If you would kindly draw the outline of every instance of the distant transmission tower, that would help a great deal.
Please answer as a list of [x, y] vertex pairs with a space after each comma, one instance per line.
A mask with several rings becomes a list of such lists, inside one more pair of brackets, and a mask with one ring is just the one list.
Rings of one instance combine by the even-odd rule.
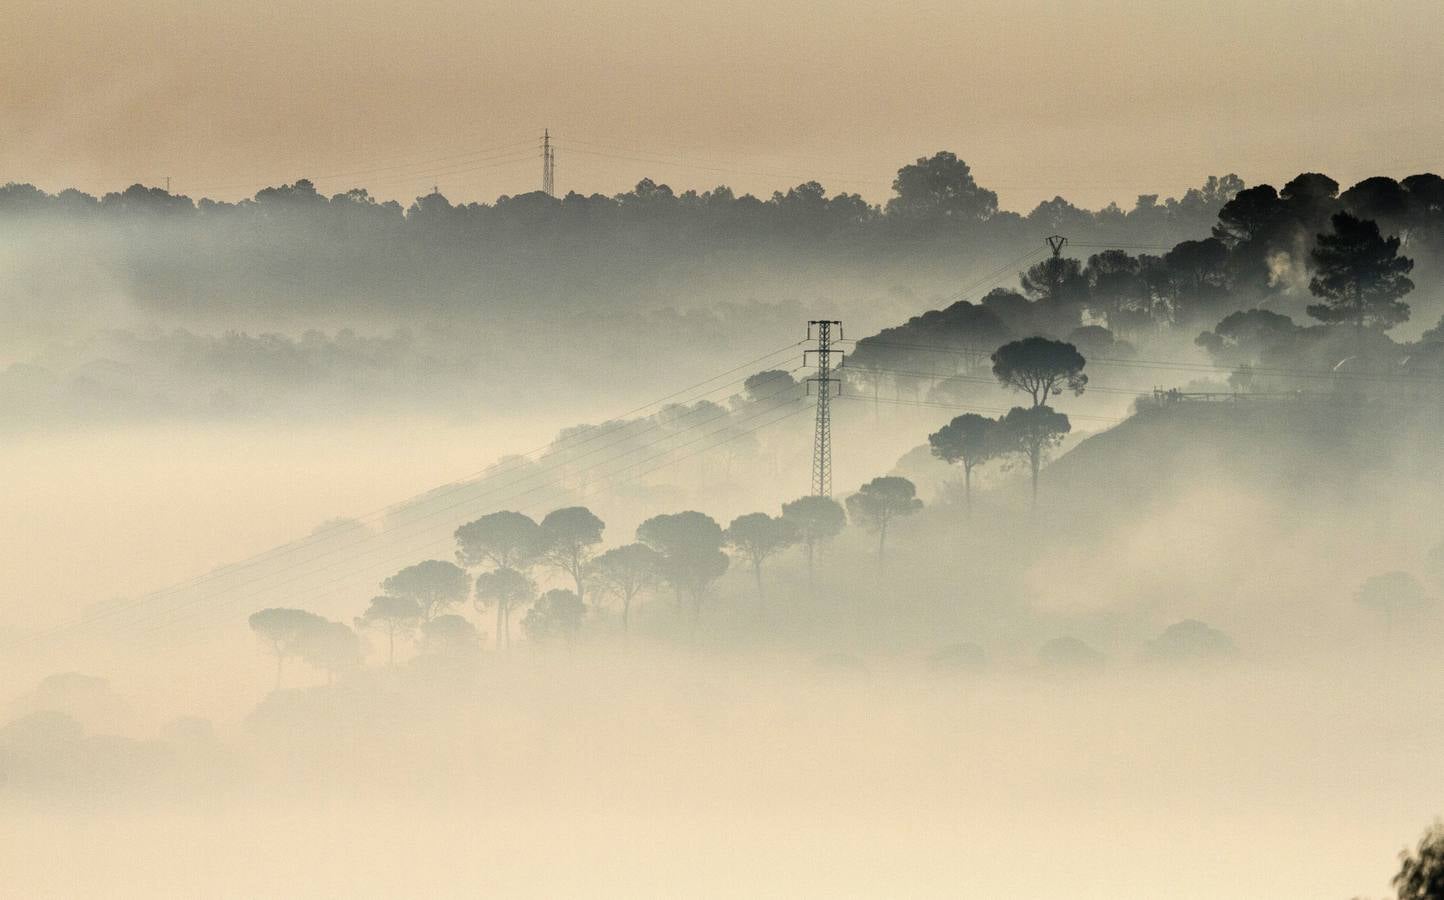
[[549, 196], [555, 196], [555, 157], [553, 149], [550, 143], [549, 130], [544, 130], [542, 145], [542, 160], [543, 164], [542, 181], [542, 191]]
[[[808, 340], [813, 338], [812, 329], [816, 327], [817, 348], [804, 351], [804, 362], [807, 353], [817, 353], [817, 374], [807, 382], [817, 384], [817, 402], [811, 491], [813, 496], [831, 497], [832, 483], [832, 459], [830, 401], [835, 383], [840, 393], [841, 380], [832, 376], [831, 354], [834, 337], [839, 340], [843, 338], [842, 323], [836, 320], [810, 320], [808, 324]], [[837, 333], [833, 334], [833, 326], [837, 326]]]

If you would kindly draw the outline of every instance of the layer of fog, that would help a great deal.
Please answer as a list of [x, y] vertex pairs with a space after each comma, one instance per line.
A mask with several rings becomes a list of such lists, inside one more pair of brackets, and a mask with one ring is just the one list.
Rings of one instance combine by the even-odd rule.
[[[796, 551], [769, 563], [769, 601], [759, 605], [743, 566], [721, 579], [695, 630], [664, 591], [648, 598], [625, 636], [614, 611], [591, 615], [578, 642], [444, 658], [406, 644], [393, 671], [370, 635], [369, 668], [336, 681], [292, 659], [273, 694], [274, 664], [233, 606], [199, 640], [180, 633], [80, 637], [10, 649], [4, 664], [7, 817], [16, 825], [10, 881], [28, 894], [382, 895], [490, 891], [521, 895], [945, 895], [1254, 897], [1381, 895], [1397, 850], [1438, 810], [1440, 731], [1439, 603], [1362, 603], [1366, 578], [1401, 570], [1438, 597], [1438, 504], [1437, 423], [1377, 407], [1166, 408], [1073, 446], [1046, 470], [1038, 512], [1028, 512], [1023, 472], [989, 469], [969, 518], [942, 464], [911, 463], [929, 506], [890, 537], [888, 570], [879, 572], [873, 535], [852, 528], [825, 550], [818, 594], [810, 596]], [[922, 421], [883, 417], [873, 426], [859, 403], [842, 494], [859, 478], [856, 459], [898, 453], [921, 434]], [[719, 518], [801, 492], [795, 477], [807, 451], [803, 428], [799, 458], [739, 496], [698, 505]], [[1224, 639], [1169, 641], [1169, 626], [1199, 620]], [[627, 541], [637, 513], [608, 511], [608, 544]], [[86, 847], [86, 867], [59, 865], [56, 847]], [[1045, 651], [1057, 637], [1081, 639], [1093, 653]], [[359, 588], [328, 614], [358, 613], [368, 594]]]

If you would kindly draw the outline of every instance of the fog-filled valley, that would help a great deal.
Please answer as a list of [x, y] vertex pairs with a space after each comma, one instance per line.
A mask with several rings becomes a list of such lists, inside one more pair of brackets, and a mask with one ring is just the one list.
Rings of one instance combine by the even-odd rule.
[[1444, 480], [1443, 178], [1421, 173], [1344, 185], [1316, 172], [1251, 186], [1227, 174], [1179, 197], [1088, 211], [1059, 198], [1026, 213], [1006, 211], [959, 157], [944, 151], [902, 166], [884, 203], [806, 183], [761, 198], [643, 182], [620, 196], [533, 193], [463, 204], [434, 193], [405, 208], [356, 190], [327, 197], [304, 179], [228, 204], [137, 186], [100, 197], [10, 183], [0, 191], [0, 468], [7, 472], [0, 540], [0, 865], [15, 896], [695, 896], [1386, 897], [1406, 845], [1443, 809]]

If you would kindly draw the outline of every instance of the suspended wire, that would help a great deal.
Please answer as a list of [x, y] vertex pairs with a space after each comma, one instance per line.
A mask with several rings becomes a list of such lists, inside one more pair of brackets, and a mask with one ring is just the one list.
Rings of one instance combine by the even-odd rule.
[[[871, 177], [834, 171], [815, 170], [809, 175], [793, 172], [759, 172], [742, 170], [736, 165], [714, 159], [702, 160], [695, 166], [682, 154], [659, 154], [652, 151], [563, 136], [568, 150], [572, 152], [601, 156], [606, 152], [626, 154], [626, 158], [634, 161], [681, 165], [685, 167], [698, 167], [703, 164], [715, 164], [715, 170], [726, 173], [747, 174], [781, 178], [802, 178], [808, 181], [813, 181], [821, 177], [849, 183], [885, 184], [891, 187], [892, 181], [885, 182]], [[580, 150], [572, 145], [581, 145]], [[597, 148], [592, 151], [585, 148]]]
[[[1006, 408], [932, 401], [907, 400], [892, 398], [874, 398], [843, 394], [843, 399], [864, 403], [885, 403], [895, 405], [977, 412], [988, 412], [1000, 414], [1007, 414], [1012, 408]], [[1116, 425], [1127, 419], [1074, 413], [1067, 413], [1069, 418], [1087, 419]]]
[[1172, 251], [1176, 245], [1152, 244], [1125, 242], [1076, 242], [1069, 240], [1066, 246], [1091, 249], [1151, 250]]
[[1045, 248], [1036, 247], [1022, 255], [999, 266], [959, 290], [952, 295], [952, 299], [959, 300], [984, 287], [990, 287], [1001, 281], [1010, 273], [1021, 267], [1025, 267], [1035, 258], [1046, 252]]
[[[415, 533], [406, 536], [405, 531], [413, 529], [415, 525], [443, 514], [477, 502], [485, 497], [495, 495], [497, 491], [516, 487], [527, 479], [549, 475], [561, 469], [564, 480], [567, 474], [565, 462], [551, 468], [527, 473], [519, 480], [427, 513], [412, 519], [404, 526], [382, 532], [371, 532], [359, 540], [304, 559], [275, 571], [265, 573], [254, 579], [223, 587], [212, 593], [196, 597], [170, 608], [174, 609], [215, 598], [258, 583], [342, 552], [356, 549], [360, 545], [384, 536], [391, 538], [416, 537]], [[573, 475], [589, 472], [613, 462], [624, 459], [631, 454], [651, 448], [731, 415], [729, 411], [723, 410], [706, 419], [680, 429], [662, 438], [622, 452], [593, 464], [573, 471]], [[528, 489], [497, 499], [493, 505], [505, 505], [521, 497], [563, 482], [553, 481], [540, 483]], [[308, 573], [303, 571], [297, 577], [286, 579], [266, 586], [261, 592], [276, 590], [294, 583], [315, 571], [322, 571], [344, 562], [344, 558]], [[84, 625], [128, 610], [117, 608], [105, 610], [105, 615], [97, 615]], [[762, 402], [790, 389], [784, 387], [758, 399]], [[693, 440], [667, 449], [660, 456], [697, 442]], [[756, 414], [745, 417], [733, 424], [742, 424], [769, 410], [763, 409]], [[694, 409], [680, 417], [678, 421], [701, 410]], [[445, 527], [450, 531], [453, 526], [448, 523]], [[127, 606], [133, 608], [138, 604], [132, 603]], [[725, 428], [711, 434], [721, 433]], [[428, 495], [419, 495], [424, 498]]]
[[[606, 436], [648, 421], [629, 417], [677, 399], [719, 379], [760, 364], [804, 344], [805, 340], [779, 347], [723, 372], [611, 417], [606, 424], [586, 433], [577, 433], [543, 444], [496, 464], [466, 475], [441, 488], [423, 492], [354, 517], [359, 522], [382, 519], [422, 500], [433, 500], [464, 490], [472, 489], [521, 468], [539, 454], [541, 459], [571, 451]], [[323, 542], [335, 535], [322, 531], [299, 541], [281, 545], [222, 568], [214, 570], [106, 609], [77, 621], [61, 625], [32, 636], [30, 640], [41, 639], [69, 629], [81, 627], [150, 602], [224, 578], [229, 578], [263, 563], [270, 562]], [[694, 397], [693, 401], [741, 383], [746, 379], [739, 379], [710, 389]], [[349, 546], [355, 546], [391, 533], [385, 530], [367, 533]], [[698, 412], [692, 409], [679, 417], [679, 421]]]
[[973, 282], [936, 302], [941, 306], [946, 306], [964, 299], [971, 294], [985, 286], [993, 286], [1002, 280], [1007, 272], [1031, 262], [1033, 258], [1049, 251], [1045, 247], [1035, 247], [1022, 255], [990, 271]]
[[481, 171], [537, 161], [532, 153], [514, 154], [509, 158], [496, 158], [492, 160], [435, 170], [421, 170], [414, 173], [376, 180], [368, 181], [368, 187], [383, 186], [430, 181]]
[[[657, 465], [604, 488], [608, 490], [630, 483], [668, 466], [732, 442], [809, 409], [805, 404], [751, 428], [732, 434], [720, 441], [678, 458], [673, 456], [677, 450], [730, 431], [728, 426], [711, 431], [689, 441], [603, 474], [601, 479], [609, 479], [642, 465], [666, 457], [670, 457]], [[295, 583], [299, 579], [291, 579], [276, 584], [266, 585], [258, 590], [241, 596], [224, 599], [234, 589], [229, 589], [201, 598], [197, 598], [160, 610], [149, 616], [140, 616], [113, 629], [111, 633], [123, 633], [138, 624], [154, 624], [157, 617], [170, 619], [155, 626], [152, 631], [162, 630], [175, 624], [176, 613], [183, 613], [203, 600], [220, 601], [208, 606], [209, 611], [263, 595]], [[358, 572], [382, 572], [416, 557], [430, 548], [450, 544], [454, 539], [448, 534], [443, 537], [425, 538], [422, 546], [412, 546], [342, 577], [317, 586], [316, 590], [343, 583], [350, 584], [357, 576]], [[514, 505], [514, 499], [548, 488], [561, 486], [565, 492], [564, 481], [559, 479], [538, 485], [493, 504], [498, 507]], [[779, 407], [772, 404], [732, 424], [742, 424], [775, 413]], [[314, 574], [354, 560], [343, 559], [321, 567], [308, 574]], [[627, 457], [625, 453], [591, 467], [584, 471]], [[545, 505], [547, 501], [536, 501], [530, 508]], [[801, 403], [800, 399], [788, 401], [788, 405]], [[665, 441], [659, 441], [647, 446], [654, 446]]]
[[[423, 168], [465, 158], [473, 162], [477, 161], [475, 157], [483, 157], [495, 154], [499, 157], [517, 154], [522, 146], [531, 146], [533, 141], [518, 141], [422, 160], [411, 160], [313, 176], [312, 181], [326, 180], [419, 167]], [[261, 187], [272, 186], [264, 183], [266, 179], [260, 177], [225, 185], [211, 185], [193, 189], [197, 192], [238, 190], [258, 185]]]
[[[998, 386], [998, 379], [991, 377], [961, 374], [946, 374], [880, 367], [869, 367], [867, 368], [856, 368], [851, 370], [870, 374], [876, 372], [942, 381], [960, 381]], [[1086, 387], [1088, 392], [1119, 394], [1136, 396], [1147, 391], [1136, 389], [1102, 386], [1089, 382]], [[844, 365], [843, 370], [847, 370]]]
[[[1320, 378], [1334, 379], [1347, 378], [1429, 383], [1444, 380], [1439, 376], [1405, 373], [1360, 372], [1346, 370], [1328, 371], [1259, 366], [1231, 366], [1210, 363], [1101, 357], [1087, 357], [1087, 363], [1115, 367], [1216, 373], [1241, 374], [1264, 376]], [[972, 346], [945, 347], [865, 338], [850, 340], [857, 344], [866, 341], [868, 346], [889, 347], [956, 355], [991, 354], [997, 349]]]
[[[743, 175], [787, 179], [802, 178], [806, 180], [815, 180], [816, 173], [809, 175], [771, 171], [752, 170], [730, 166], [717, 166], [683, 160], [641, 156], [634, 152], [618, 153], [572, 146], [573, 142], [560, 142], [557, 147], [569, 153], [657, 165], [667, 165], [688, 169], [713, 172], [730, 175]], [[891, 186], [891, 182], [868, 179], [827, 176], [841, 183]]]

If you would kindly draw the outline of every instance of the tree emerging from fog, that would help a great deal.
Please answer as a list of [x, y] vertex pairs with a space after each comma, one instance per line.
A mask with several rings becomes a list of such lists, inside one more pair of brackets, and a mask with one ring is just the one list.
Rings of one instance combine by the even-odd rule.
[[308, 642], [314, 638], [315, 634], [329, 624], [324, 618], [313, 613], [298, 609], [284, 608], [267, 608], [252, 614], [248, 620], [250, 628], [269, 645], [276, 659], [276, 675], [275, 686], [278, 691], [282, 683], [284, 662], [288, 658], [299, 655]]
[[752, 570], [759, 603], [765, 601], [766, 594], [763, 578], [763, 564], [769, 558], [794, 545], [800, 538], [797, 525], [783, 517], [773, 517], [761, 512], [742, 515], [733, 520], [726, 530], [724, 536], [727, 546], [749, 563]]
[[359, 628], [381, 628], [387, 636], [387, 666], [394, 666], [396, 637], [410, 635], [422, 621], [421, 611], [415, 600], [410, 597], [384, 594], [372, 598], [365, 612], [355, 620]]
[[1414, 266], [1413, 260], [1399, 255], [1400, 239], [1396, 237], [1383, 238], [1376, 222], [1359, 219], [1341, 211], [1332, 217], [1332, 231], [1318, 235], [1312, 254], [1315, 271], [1308, 288], [1321, 302], [1306, 308], [1309, 315], [1326, 323], [1350, 323], [1361, 333], [1367, 326], [1386, 330], [1409, 319], [1410, 309], [1402, 300], [1415, 286], [1407, 276]]
[[597, 545], [601, 544], [605, 523], [586, 507], [577, 506], [558, 509], [547, 514], [539, 526], [538, 543], [541, 559], [573, 579], [576, 595], [585, 604], [584, 580]]
[[967, 413], [956, 417], [938, 431], [929, 435], [928, 440], [931, 452], [936, 457], [949, 464], [960, 464], [964, 473], [965, 508], [970, 512], [972, 507], [972, 472], [977, 466], [1005, 452], [1005, 447], [999, 437], [999, 425], [997, 421], [975, 413]]
[[634, 601], [641, 592], [657, 584], [662, 578], [663, 557], [656, 551], [642, 543], [632, 543], [609, 549], [591, 562], [591, 576], [597, 587], [594, 591], [604, 596], [617, 596], [622, 602], [622, 623], [624, 632], [629, 629], [631, 611]]
[[538, 524], [525, 514], [513, 511], [502, 511], [487, 515], [459, 527], [455, 533], [458, 562], [469, 568], [485, 565], [522, 570], [533, 564], [542, 548], [542, 538]]
[[580, 598], [572, 591], [565, 589], [551, 589], [538, 598], [521, 622], [524, 631], [533, 643], [542, 643], [558, 638], [569, 643], [575, 640], [581, 629], [585, 616], [585, 608]]
[[1083, 371], [1086, 361], [1073, 344], [1036, 336], [1005, 344], [992, 354], [993, 374], [1001, 384], [1030, 395], [1034, 409], [1045, 405], [1052, 396], [1060, 395], [1066, 389], [1077, 395], [1082, 395], [1089, 378]]
[[1050, 450], [1057, 447], [1071, 430], [1071, 424], [1067, 416], [1047, 406], [1039, 406], [1031, 408], [1014, 407], [998, 423], [998, 446], [1022, 458], [1029, 468], [1032, 501], [1036, 506], [1040, 469]]
[[841, 534], [846, 524], [846, 513], [843, 507], [830, 497], [812, 495], [782, 504], [782, 516], [796, 527], [799, 541], [805, 550], [809, 591], [815, 590], [815, 557], [819, 546]]
[[722, 549], [724, 541], [722, 527], [711, 517], [697, 511], [687, 511], [679, 513], [659, 515], [648, 519], [638, 526], [637, 540], [660, 554], [662, 576], [673, 588], [680, 607], [684, 598], [690, 600], [693, 626], [698, 622], [710, 586], [728, 570], [729, 559]]
[[496, 608], [496, 633], [494, 639], [498, 648], [503, 646], [510, 648], [510, 625], [512, 612], [528, 604], [535, 598], [537, 589], [534, 581], [523, 572], [512, 568], [502, 567], [489, 572], [483, 572], [476, 577], [474, 595], [475, 608], [480, 612], [492, 606]]
[[896, 476], [880, 476], [863, 485], [858, 492], [848, 497], [846, 503], [848, 513], [856, 523], [878, 535], [877, 558], [880, 568], [885, 566], [887, 539], [890, 527], [895, 520], [915, 513], [923, 507], [923, 502], [916, 497], [916, 487], [909, 479]]
[[381, 586], [384, 593], [388, 595], [408, 598], [414, 601], [423, 622], [429, 621], [452, 606], [465, 600], [470, 590], [471, 584], [466, 572], [452, 563], [440, 560], [428, 560], [405, 568], [384, 580]]

